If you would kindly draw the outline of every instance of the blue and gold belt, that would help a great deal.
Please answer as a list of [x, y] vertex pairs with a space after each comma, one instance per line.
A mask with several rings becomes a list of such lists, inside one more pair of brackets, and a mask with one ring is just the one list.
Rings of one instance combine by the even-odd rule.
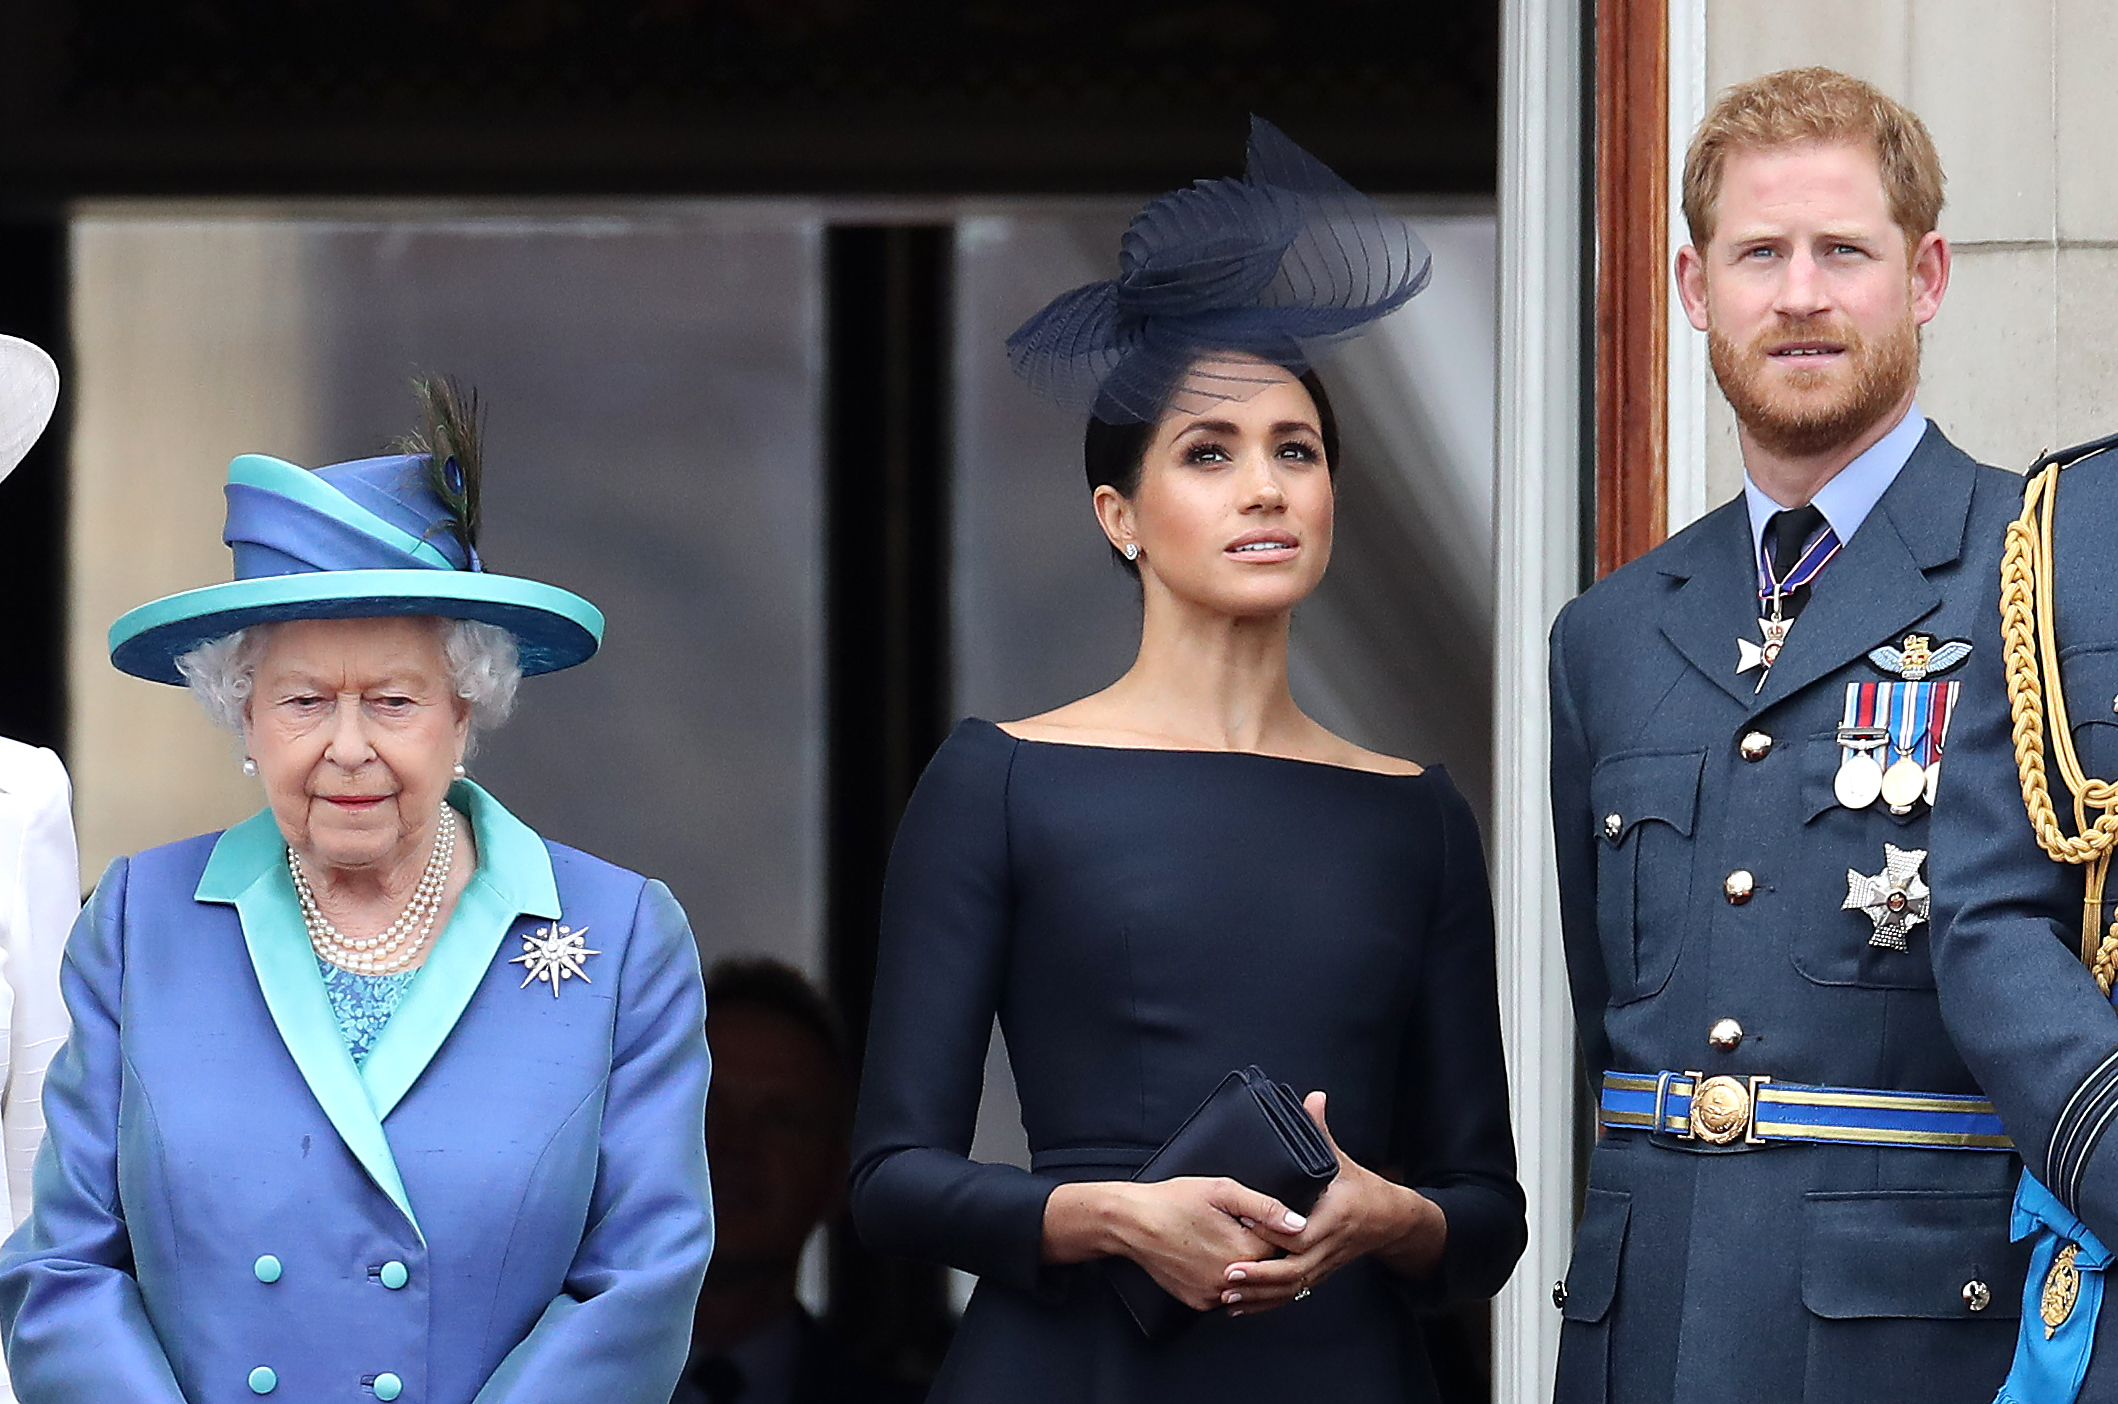
[[1705, 1076], [1696, 1072], [1631, 1073], [1608, 1071], [1603, 1074], [1599, 1121], [1605, 1129], [1644, 1131], [1713, 1149], [1795, 1142], [2006, 1151], [2014, 1148], [1989, 1100], [1971, 1095], [1843, 1088], [1778, 1082], [1767, 1076]]

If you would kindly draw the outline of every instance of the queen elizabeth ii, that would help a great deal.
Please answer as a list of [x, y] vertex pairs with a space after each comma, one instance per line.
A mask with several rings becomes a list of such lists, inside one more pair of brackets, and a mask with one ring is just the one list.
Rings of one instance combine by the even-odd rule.
[[708, 1071], [698, 962], [683, 913], [665, 886], [541, 838], [464, 774], [476, 736], [505, 718], [520, 678], [584, 662], [600, 644], [601, 614], [569, 591], [485, 571], [475, 549], [479, 476], [473, 424], [448, 386], [428, 386], [429, 430], [418, 452], [309, 470], [258, 455], [234, 460], [226, 489], [236, 580], [143, 605], [111, 628], [115, 666], [152, 682], [183, 683], [239, 738], [266, 808], [237, 826], [114, 861], [97, 886], [67, 946], [62, 983], [74, 1030], [46, 1079], [47, 1138], [35, 1172], [33, 1212], [0, 1256], [0, 1329], [21, 1400], [189, 1404], [257, 1397], [503, 1404], [548, 1400], [666, 1401], [685, 1358], [692, 1306], [712, 1244], [712, 1220], [700, 1129]]

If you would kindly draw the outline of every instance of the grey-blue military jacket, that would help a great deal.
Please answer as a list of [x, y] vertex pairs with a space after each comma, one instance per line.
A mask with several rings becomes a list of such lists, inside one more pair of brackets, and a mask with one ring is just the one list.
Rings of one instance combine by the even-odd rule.
[[[1759, 641], [1756, 555], [1740, 497], [1596, 585], [1563, 611], [1552, 634], [1553, 804], [1565, 949], [1587, 1072], [1696, 1072], [1856, 1089], [1975, 1094], [1978, 1085], [1948, 1036], [1937, 1000], [1927, 924], [1913, 926], [1901, 951], [1873, 944], [1875, 918], [1847, 905], [1850, 874], [1879, 875], [1888, 851], [1927, 849], [1927, 806], [1845, 808], [1833, 794], [1848, 685], [1897, 679], [1869, 654], [1918, 634], [1934, 644], [1976, 638], [1975, 663], [1993, 649], [1986, 617], [2005, 526], [2020, 506], [2021, 478], [1978, 465], [1931, 426], [1890, 488], [1821, 576], [1762, 686], [1739, 666], [1738, 640]], [[2005, 1151], [1784, 1143], [1714, 1146], [1668, 1134], [1608, 1129], [1597, 1140], [1563, 1301], [1559, 1404], [1716, 1400], [1988, 1404], [2008, 1367], [2024, 1270], [2008, 1224], [2018, 1161]]]
[[[2082, 962], [2084, 869], [2055, 862], [2038, 846], [2026, 814], [2013, 746], [2001, 646], [1998, 571], [1983, 584], [1973, 660], [1977, 700], [1958, 709], [1959, 736], [1939, 796], [1931, 864], [1937, 907], [1936, 967], [1942, 1012], [1964, 1059], [1989, 1094], [2031, 1172], [2105, 1245], [2118, 1245], [2118, 1139], [2109, 1134], [2118, 1098], [2118, 1016]], [[2069, 466], [2058, 476], [2054, 531], [2054, 604], [2061, 679], [2074, 745], [2087, 776], [2118, 780], [2118, 517], [2118, 452], [2104, 452]], [[2118, 1399], [2118, 1304], [2105, 1301], [2081, 1399]], [[2050, 792], [2065, 832], [2075, 832], [2073, 806], [2056, 764], [2048, 760]], [[2096, 914], [2096, 930], [2106, 932], [2114, 911], [2107, 899]]]

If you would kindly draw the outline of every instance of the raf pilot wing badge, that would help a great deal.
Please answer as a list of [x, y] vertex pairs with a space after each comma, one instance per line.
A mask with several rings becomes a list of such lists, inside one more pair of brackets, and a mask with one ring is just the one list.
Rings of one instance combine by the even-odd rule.
[[1913, 633], [1906, 636], [1901, 646], [1881, 645], [1867, 654], [1869, 661], [1886, 673], [1891, 673], [1908, 682], [1923, 681], [1932, 674], [1948, 671], [1966, 659], [1973, 650], [1973, 644], [1964, 640], [1948, 640], [1936, 647], [1930, 636]]

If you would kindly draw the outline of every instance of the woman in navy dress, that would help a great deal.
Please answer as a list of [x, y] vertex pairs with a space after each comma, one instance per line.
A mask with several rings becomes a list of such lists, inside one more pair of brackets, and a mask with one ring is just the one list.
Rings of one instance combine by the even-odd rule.
[[[856, 1138], [853, 1213], [875, 1248], [950, 1264], [980, 1279], [932, 1399], [1050, 1404], [1326, 1397], [1349, 1404], [1434, 1398], [1414, 1311], [1498, 1290], [1524, 1245], [1498, 1020], [1489, 887], [1475, 820], [1444, 772], [1361, 749], [1303, 715], [1286, 684], [1290, 614], [1321, 580], [1331, 549], [1336, 426], [1311, 364], [1325, 347], [1416, 294], [1428, 271], [1417, 238], [1260, 122], [1244, 180], [1203, 183], [1159, 200], [1133, 223], [1120, 279], [1063, 296], [1010, 340], [1018, 365], [1036, 386], [1092, 409], [1084, 452], [1100, 525], [1143, 591], [1142, 644], [1134, 667], [1107, 690], [1036, 718], [962, 723], [932, 761], [902, 821], [885, 889], [882, 944]], [[1305, 1218], [1243, 1184], [1205, 1177], [1136, 1184], [1130, 1177], [1230, 1070], [1253, 1063], [1309, 1092], [1305, 1106], [1339, 1151], [1340, 1175]], [[968, 1159], [994, 1016], [1006, 1038], [1033, 1160], [1028, 1171]], [[1149, 1342], [1095, 1264], [1127, 1257], [1203, 1316], [1171, 1341]]]

